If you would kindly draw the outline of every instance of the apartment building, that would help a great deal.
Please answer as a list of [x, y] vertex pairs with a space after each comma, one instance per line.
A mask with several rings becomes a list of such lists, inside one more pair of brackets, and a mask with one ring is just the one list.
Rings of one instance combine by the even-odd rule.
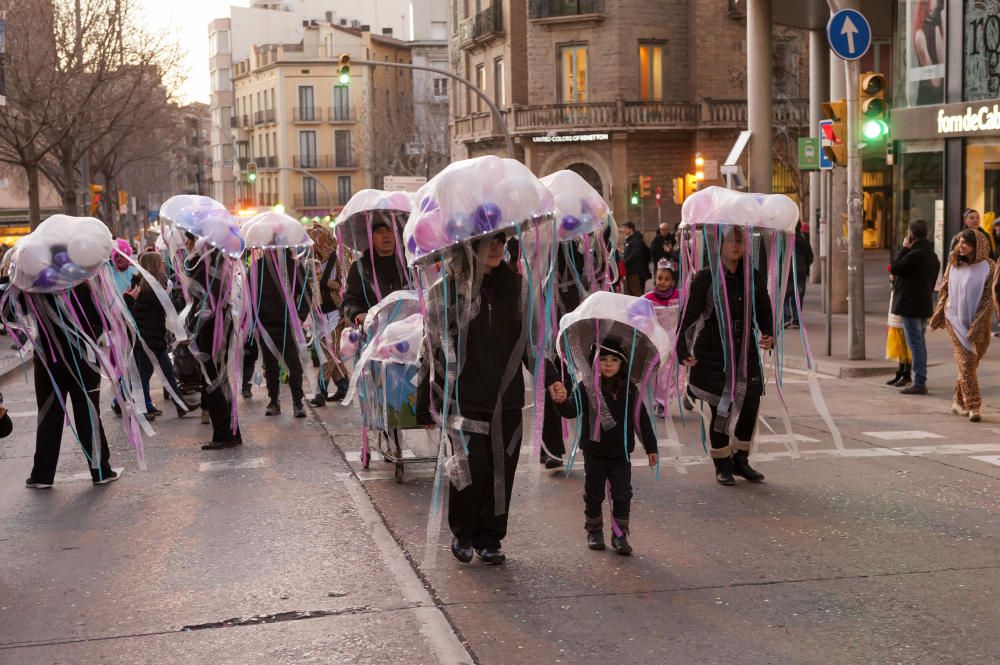
[[[618, 221], [632, 220], [651, 230], [658, 220], [678, 222], [681, 209], [672, 201], [672, 179], [695, 171], [694, 159], [699, 153], [706, 162], [704, 185], [723, 183], [719, 168], [746, 123], [746, 19], [729, 12], [727, 3], [714, 0], [665, 0], [653, 3], [640, 0], [450, 0], [449, 52], [452, 69], [472, 81], [495, 100], [515, 141], [516, 154], [539, 176], [561, 169], [575, 170], [611, 201]], [[775, 127], [788, 141], [777, 140], [775, 190], [795, 193], [800, 182], [789, 167], [796, 137], [807, 128], [807, 32], [775, 27]], [[453, 158], [505, 153], [502, 134], [487, 105], [466, 89], [451, 96]], [[659, 208], [652, 193], [634, 207], [628, 200], [641, 175], [652, 177], [652, 192], [658, 185], [663, 193]]]
[[348, 85], [339, 81], [338, 56], [345, 52], [355, 59], [410, 63], [410, 46], [389, 36], [374, 35], [370, 31], [315, 21], [305, 28], [301, 43], [254, 46], [252, 56], [233, 64], [233, 107], [235, 112], [237, 169], [244, 172], [251, 161], [257, 165], [257, 182], [243, 184], [242, 205], [269, 206], [280, 204], [296, 216], [320, 217], [336, 214], [356, 190], [380, 186], [382, 177], [396, 170], [397, 160], [413, 137], [412, 73], [404, 69], [352, 67]]
[[172, 157], [171, 173], [173, 180], [171, 192], [178, 194], [210, 195], [212, 190], [209, 128], [210, 122], [209, 105], [195, 102], [179, 108], [177, 114], [178, 131], [181, 136], [175, 147]]

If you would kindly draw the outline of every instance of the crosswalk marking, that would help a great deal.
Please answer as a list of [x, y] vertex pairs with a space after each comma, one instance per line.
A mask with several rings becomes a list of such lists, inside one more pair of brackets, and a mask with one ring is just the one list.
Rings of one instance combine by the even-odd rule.
[[[92, 481], [92, 477], [90, 472], [86, 472], [67, 474], [57, 473], [54, 482], [57, 484], [69, 482], [73, 482]], [[119, 476], [123, 473], [124, 467], [112, 468]]]
[[257, 468], [268, 466], [268, 460], [262, 457], [230, 460], [218, 460], [199, 463], [199, 472], [242, 469]]
[[[361, 463], [361, 453], [360, 449], [355, 451], [346, 451], [345, 456], [348, 462], [355, 463]], [[402, 449], [402, 455], [404, 459], [409, 459], [417, 457], [417, 456], [412, 449]], [[382, 461], [383, 455], [377, 451], [371, 450], [370, 455], [372, 461]]]
[[763, 435], [756, 435], [756, 443], [789, 443], [793, 441], [798, 442], [814, 443], [820, 440], [800, 434], [794, 434], [790, 435], [786, 434], [765, 434]]
[[979, 460], [993, 465], [1000, 466], [1000, 455], [995, 456], [972, 456], [971, 459]]
[[941, 435], [930, 432], [915, 430], [901, 430], [899, 431], [876, 431], [862, 432], [863, 435], [883, 440], [909, 440], [926, 439], [945, 438]]

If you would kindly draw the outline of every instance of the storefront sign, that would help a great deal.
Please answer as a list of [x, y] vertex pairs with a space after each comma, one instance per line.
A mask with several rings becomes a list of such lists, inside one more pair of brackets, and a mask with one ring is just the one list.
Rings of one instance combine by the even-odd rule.
[[892, 114], [891, 135], [892, 140], [911, 140], [973, 136], [1000, 135], [1000, 99], [982, 103], [960, 103], [901, 109], [895, 109]]
[[991, 108], [987, 106], [978, 107], [974, 111], [972, 106], [966, 107], [965, 114], [947, 115], [943, 108], [938, 109], [937, 120], [937, 134], [942, 135], [961, 133], [971, 134], [983, 131], [1000, 130], [1000, 105], [994, 104]]
[[606, 141], [610, 136], [606, 133], [594, 133], [594, 134], [542, 136], [533, 137], [532, 141], [536, 143], [558, 143], [579, 142]]

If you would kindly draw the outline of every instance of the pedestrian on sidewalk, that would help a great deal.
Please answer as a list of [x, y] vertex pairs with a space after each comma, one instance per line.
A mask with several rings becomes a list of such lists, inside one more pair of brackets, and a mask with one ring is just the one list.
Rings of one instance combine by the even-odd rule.
[[[902, 394], [927, 394], [927, 357], [925, 339], [927, 321], [934, 311], [933, 291], [940, 271], [940, 262], [928, 237], [928, 224], [922, 218], [910, 221], [902, 247], [890, 266], [893, 283], [891, 299], [891, 315], [898, 316], [912, 360], [913, 383], [902, 390]], [[981, 234], [969, 230], [972, 237], [988, 254], [989, 244]], [[902, 376], [894, 385], [903, 386]], [[901, 363], [904, 354], [900, 353]]]
[[654, 267], [658, 264], [660, 260], [667, 258], [667, 242], [673, 243], [675, 238], [674, 234], [670, 232], [669, 224], [665, 223], [659, 224], [657, 232], [650, 245], [650, 254], [651, 262]]
[[[192, 410], [180, 399], [181, 389], [177, 382], [168, 350], [167, 315], [166, 311], [147, 280], [143, 279], [139, 285], [132, 287], [124, 293], [124, 299], [135, 321], [142, 344], [137, 342], [134, 351], [134, 357], [141, 381], [148, 417], [153, 418], [163, 414], [152, 401], [150, 390], [150, 382], [154, 369], [150, 356], [156, 361], [175, 397], [174, 401], [178, 417], [182, 417]], [[155, 251], [143, 253], [139, 258], [139, 265], [166, 289], [166, 275], [163, 257]]]
[[[898, 365], [896, 374], [885, 384], [896, 387], [905, 387], [912, 384], [912, 355], [906, 340], [902, 318], [893, 313], [893, 296], [891, 292], [887, 325], [886, 358], [895, 361]], [[894, 282], [890, 276], [890, 286]]]
[[[719, 252], [721, 264], [714, 277], [710, 266], [699, 270], [692, 279], [683, 318], [677, 336], [676, 356], [679, 363], [689, 367], [688, 391], [692, 398], [707, 402], [711, 410], [710, 443], [718, 483], [729, 486], [735, 485], [734, 473], [751, 482], [761, 482], [765, 477], [749, 465], [750, 446], [757, 423], [760, 401], [764, 393], [764, 380], [759, 350], [771, 350], [774, 344], [771, 306], [763, 271], [745, 271], [744, 262], [749, 239], [743, 227], [725, 227]], [[753, 284], [746, 284], [747, 273], [752, 274]], [[729, 432], [734, 432], [736, 442], [731, 444]], [[719, 315], [723, 298], [727, 305]], [[753, 303], [745, 304], [747, 298], [753, 298]], [[731, 357], [729, 349], [738, 356]]]
[[[628, 427], [634, 420], [635, 401], [640, 399], [638, 421], [639, 433], [650, 467], [656, 466], [658, 458], [657, 439], [648, 413], [642, 402], [638, 386], [629, 382], [628, 375], [622, 368], [628, 363], [628, 355], [619, 340], [609, 338], [592, 346], [590, 354], [599, 374], [599, 396], [588, 396], [582, 383], [578, 383], [571, 391], [579, 397], [569, 401], [567, 389], [562, 382], [554, 383], [548, 390], [561, 415], [568, 419], [580, 417], [584, 427], [580, 449], [583, 453], [585, 472], [584, 484], [585, 524], [588, 548], [595, 550], [604, 550], [602, 507], [607, 485], [613, 523], [612, 546], [618, 554], [629, 555], [633, 550], [627, 539], [630, 531], [630, 505], [632, 496], [630, 456], [635, 449], [635, 427]], [[598, 428], [599, 440], [594, 440], [587, 434], [591, 432], [590, 405], [592, 401], [605, 405], [615, 424], [610, 429]]]
[[639, 297], [643, 296], [645, 282], [650, 278], [649, 259], [649, 251], [633, 222], [626, 222], [622, 228], [625, 239], [623, 258], [626, 273], [625, 288], [625, 294]]
[[[814, 257], [808, 235], [802, 231], [801, 221], [796, 223], [794, 245], [794, 259], [795, 263], [794, 284], [789, 283], [786, 289], [786, 295], [784, 305], [784, 311], [785, 327], [798, 328], [800, 324], [799, 317], [799, 308], [804, 302], [804, 295]], [[796, 301], [796, 293], [798, 297], [798, 305]]]
[[993, 313], [993, 278], [994, 264], [989, 258], [990, 246], [982, 235], [970, 229], [960, 232], [955, 248], [949, 256], [949, 264], [944, 276], [936, 309], [930, 321], [931, 330], [945, 328], [951, 338], [958, 375], [954, 390], [952, 412], [969, 418], [973, 422], [980, 422], [981, 395], [978, 383], [977, 371], [979, 363], [989, 347], [991, 317]]
[[[963, 223], [966, 230], [973, 230], [980, 234], [989, 244], [991, 256], [996, 249], [992, 236], [982, 225], [980, 213], [974, 209], [968, 208], [963, 211]], [[950, 249], [954, 250], [958, 241], [961, 231], [952, 238]]]

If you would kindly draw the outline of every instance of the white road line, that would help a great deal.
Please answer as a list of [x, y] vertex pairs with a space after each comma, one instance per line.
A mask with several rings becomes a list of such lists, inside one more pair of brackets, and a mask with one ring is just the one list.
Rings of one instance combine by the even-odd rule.
[[[345, 457], [349, 463], [361, 463], [361, 450], [356, 451], [345, 451]], [[375, 450], [371, 450], [370, 453], [372, 461], [377, 461], [381, 462], [383, 459], [383, 455]], [[403, 449], [402, 452], [404, 459], [417, 457], [417, 456], [412, 449]]]
[[14, 417], [35, 417], [38, 413], [37, 408], [36, 410], [15, 412], [8, 411], [8, 415], [13, 418]]
[[944, 436], [930, 432], [925, 431], [907, 430], [901, 430], [899, 431], [878, 431], [862, 432], [863, 435], [883, 440], [908, 440], [944, 438]]
[[268, 459], [261, 457], [254, 458], [227, 460], [218, 460], [199, 463], [199, 472], [232, 470], [239, 469], [260, 468], [265, 467], [270, 465]]
[[[81, 473], [66, 474], [58, 473], [56, 474], [54, 482], [58, 484], [69, 482], [73, 482], [92, 481], [92, 475], [88, 472], [83, 472]], [[113, 467], [112, 468], [119, 476], [124, 472], [124, 467], [117, 468]]]
[[993, 465], [1000, 466], [1000, 456], [972, 456], [971, 459], [982, 461]]
[[793, 441], [799, 442], [814, 443], [820, 440], [800, 434], [791, 434], [793, 435], [783, 434], [771, 434], [757, 435], [756, 440], [757, 443], [771, 444], [774, 443], [789, 443]]

